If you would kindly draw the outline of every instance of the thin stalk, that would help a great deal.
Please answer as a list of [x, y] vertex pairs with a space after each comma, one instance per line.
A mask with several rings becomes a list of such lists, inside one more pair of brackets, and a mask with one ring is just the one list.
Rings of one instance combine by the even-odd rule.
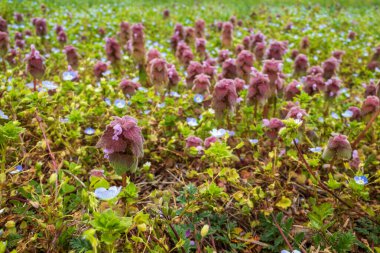
[[375, 121], [377, 117], [380, 113], [380, 109], [374, 113], [368, 122], [365, 128], [357, 137], [351, 145], [352, 149], [355, 149], [357, 145], [358, 145], [361, 140], [365, 135]]

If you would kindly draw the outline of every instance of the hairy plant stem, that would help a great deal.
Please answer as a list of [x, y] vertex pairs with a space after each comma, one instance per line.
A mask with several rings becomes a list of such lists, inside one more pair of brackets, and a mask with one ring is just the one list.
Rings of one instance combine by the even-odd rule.
[[279, 224], [278, 224], [274, 215], [273, 214], [272, 212], [272, 216], [274, 224], [277, 228], [279, 231], [285, 242], [289, 248], [289, 251], [290, 249], [293, 253], [293, 248], [288, 239], [285, 235], [282, 229]]
[[[169, 225], [175, 236], [178, 242], [181, 240], [181, 239], [178, 233], [172, 224], [169, 222]], [[185, 249], [181, 246], [181, 248], [180, 248], [182, 253], [185, 253]]]
[[58, 196], [58, 182], [59, 178], [58, 173], [58, 168], [56, 160], [54, 154], [51, 149], [50, 146], [48, 138], [47, 140], [46, 132], [42, 124], [43, 122], [42, 118], [39, 116], [38, 109], [36, 109], [35, 115], [36, 115], [35, 117], [39, 125], [41, 132], [42, 130], [43, 137], [45, 141], [48, 152], [52, 162], [53, 168], [55, 172], [57, 175], [55, 185], [55, 198], [59, 197]]
[[375, 121], [377, 117], [380, 113], [380, 109], [374, 113], [368, 122], [365, 128], [357, 137], [351, 145], [352, 149], [355, 149], [357, 145], [358, 145], [361, 140], [365, 135]]

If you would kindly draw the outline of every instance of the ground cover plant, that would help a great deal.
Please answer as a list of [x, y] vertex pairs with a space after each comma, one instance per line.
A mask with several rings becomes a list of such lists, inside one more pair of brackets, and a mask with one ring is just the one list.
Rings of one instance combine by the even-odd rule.
[[168, 1], [152, 2], [92, 1], [56, 3], [1, 1], [0, 15], [0, 252], [304, 252], [380, 252], [380, 135], [380, 42], [378, 6], [370, 1], [329, 3], [313, 1], [307, 3], [277, 2], [259, 3], [247, 1], [172, 2]]

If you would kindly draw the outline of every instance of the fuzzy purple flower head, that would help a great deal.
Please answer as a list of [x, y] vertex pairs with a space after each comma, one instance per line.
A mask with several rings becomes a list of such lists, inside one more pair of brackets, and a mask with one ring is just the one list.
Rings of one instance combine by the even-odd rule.
[[224, 50], [220, 50], [218, 54], [218, 63], [221, 64], [225, 61], [230, 58], [230, 51], [226, 49]]
[[285, 96], [286, 100], [291, 100], [295, 97], [301, 93], [300, 86], [301, 88], [301, 83], [295, 80], [294, 80], [286, 86], [285, 91]]
[[203, 38], [205, 34], [205, 21], [202, 19], [200, 19], [196, 21], [195, 26], [195, 33], [197, 38]]
[[380, 109], [380, 101], [378, 97], [376, 96], [368, 96], [364, 101], [361, 108], [361, 113], [363, 116], [374, 113], [375, 112]]
[[155, 58], [157, 59], [153, 59], [150, 63], [150, 71], [149, 76], [150, 74], [150, 79], [154, 85], [162, 86], [163, 85], [167, 85], [168, 81], [168, 75], [167, 64], [165, 60], [160, 58]]
[[270, 92], [270, 82], [268, 76], [259, 72], [257, 72], [252, 76], [249, 87], [248, 86], [247, 103], [248, 105], [252, 105], [256, 103], [262, 104], [266, 103], [265, 102], [269, 97], [271, 93]]
[[33, 18], [32, 22], [35, 27], [36, 35], [42, 37], [46, 35], [47, 33], [47, 24], [45, 19], [43, 18]]
[[178, 84], [180, 80], [179, 74], [178, 73], [175, 67], [175, 65], [168, 65], [168, 80], [169, 78], [168, 87], [171, 88], [176, 87]]
[[64, 48], [64, 52], [66, 53], [66, 57], [69, 65], [74, 69], [77, 69], [79, 65], [79, 56], [77, 52], [75, 47], [69, 45]]
[[284, 42], [279, 41], [275, 41], [270, 44], [268, 49], [266, 58], [269, 59], [282, 60], [283, 57], [287, 50], [288, 45], [287, 41], [282, 41]]
[[102, 74], [107, 71], [108, 67], [106, 63], [99, 61], [94, 65], [93, 72], [94, 74], [97, 78], [101, 78], [103, 75]]
[[241, 52], [240, 52], [236, 60], [237, 73], [239, 77], [246, 81], [248, 84], [249, 80], [251, 71], [252, 66], [253, 66], [254, 58], [253, 54], [250, 51], [244, 50]]
[[9, 46], [9, 38], [7, 33], [5, 32], [1, 32], [0, 30], [0, 56], [3, 56], [7, 54]]
[[229, 79], [233, 79], [237, 77], [237, 68], [236, 63], [234, 59], [230, 58], [230, 59], [225, 60], [222, 65], [222, 78]]
[[307, 56], [303, 54], [299, 54], [295, 59], [294, 64], [294, 74], [299, 75], [297, 74], [302, 74], [306, 73], [307, 70], [309, 66], [309, 64]]
[[65, 44], [67, 41], [67, 36], [65, 32], [63, 31], [62, 31], [58, 34], [57, 39], [61, 44]]
[[332, 98], [336, 97], [341, 86], [341, 80], [337, 78], [334, 77], [330, 79], [326, 82], [325, 93], [327, 98]]
[[348, 108], [348, 112], [349, 110], [352, 114], [353, 115], [349, 118], [352, 120], [360, 120], [361, 118], [361, 112], [360, 108], [353, 106], [352, 106]]
[[119, 26], [120, 31], [119, 32], [119, 38], [122, 44], [126, 44], [129, 39], [130, 39], [131, 35], [131, 28], [129, 23], [127, 22], [122, 21]]
[[206, 55], [206, 40], [202, 38], [197, 38], [195, 42], [196, 48], [197, 53], [201, 56], [200, 57], [204, 58]]
[[283, 122], [280, 119], [276, 118], [269, 119], [271, 120], [265, 119], [263, 120], [263, 124], [266, 129], [265, 133], [271, 140], [275, 140], [278, 136], [278, 132], [281, 131], [279, 130], [285, 126]]
[[2, 32], [6, 32], [7, 34], [8, 30], [8, 26], [7, 21], [0, 16], [0, 31]]
[[193, 81], [194, 85], [192, 88], [193, 92], [201, 94], [209, 93], [210, 81], [210, 77], [207, 75], [202, 73], [202, 74], [197, 75]]
[[334, 158], [341, 159], [349, 159], [351, 158], [352, 150], [351, 146], [345, 135], [338, 134], [330, 138], [328, 142], [327, 146], [324, 150], [323, 154], [322, 155], [322, 159], [326, 160], [330, 160]]
[[203, 65], [200, 63], [195, 61], [191, 61], [188, 67], [187, 66], [187, 70], [186, 83], [188, 88], [192, 88], [194, 84], [195, 77], [198, 75], [203, 73], [204, 69], [203, 70]]
[[108, 61], [109, 60], [113, 65], [121, 60], [121, 51], [120, 46], [117, 41], [113, 38], [106, 38], [106, 42], [105, 49]]
[[222, 46], [226, 48], [230, 48], [232, 47], [233, 37], [233, 24], [230, 22], [225, 22], [224, 24], [223, 22], [222, 31], [221, 40]]
[[376, 96], [378, 87], [376, 85], [372, 80], [368, 85], [365, 86], [365, 97], [372, 96]]
[[38, 51], [35, 49], [34, 45], [32, 45], [30, 54], [28, 54], [25, 58], [26, 63], [27, 61], [26, 71], [36, 79], [40, 79], [44, 74], [45, 73], [45, 69], [44, 60]]
[[131, 42], [130, 40], [132, 56], [138, 64], [143, 64], [145, 60], [145, 42], [144, 27], [141, 23], [132, 25], [131, 30]]
[[328, 59], [322, 64], [323, 72], [323, 77], [327, 80], [334, 76], [338, 70], [339, 66], [339, 61], [334, 57], [332, 57]]
[[119, 86], [122, 91], [123, 91], [124, 95], [128, 95], [130, 96], [134, 95], [138, 88], [142, 86], [138, 83], [128, 79], [124, 79], [120, 82]]
[[199, 137], [193, 136], [189, 136], [186, 140], [186, 148], [195, 147], [202, 146], [203, 142]]
[[205, 149], [207, 149], [212, 145], [210, 144], [214, 143], [218, 141], [218, 138], [214, 136], [209, 136], [211, 137], [206, 138], [204, 142]]
[[139, 158], [143, 157], [143, 147], [144, 139], [141, 132], [141, 128], [137, 124], [137, 119], [127, 116], [121, 117], [114, 117], [114, 119], [108, 126], [95, 147], [101, 148], [108, 157], [110, 161], [113, 165], [117, 173], [121, 175], [129, 171], [135, 172]]
[[237, 94], [235, 85], [234, 80], [230, 79], [223, 79], [219, 81], [218, 81], [215, 86], [214, 88], [212, 102], [212, 108], [215, 110], [215, 114], [217, 118], [221, 118], [226, 112], [232, 112], [234, 111], [238, 96]]

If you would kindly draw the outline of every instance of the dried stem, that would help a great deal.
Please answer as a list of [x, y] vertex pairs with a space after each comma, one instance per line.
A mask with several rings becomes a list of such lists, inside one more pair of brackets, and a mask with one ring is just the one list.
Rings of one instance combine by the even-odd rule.
[[358, 145], [361, 140], [365, 135], [375, 121], [375, 120], [380, 113], [380, 109], [373, 114], [371, 118], [368, 122], [365, 128], [357, 137], [351, 145], [352, 149], [355, 149], [357, 145]]
[[284, 240], [287, 245], [292, 252], [293, 252], [293, 250], [292, 246], [282, 230], [282, 229], [277, 222], [275, 217], [272, 212], [272, 216], [275, 227], [276, 226]]

